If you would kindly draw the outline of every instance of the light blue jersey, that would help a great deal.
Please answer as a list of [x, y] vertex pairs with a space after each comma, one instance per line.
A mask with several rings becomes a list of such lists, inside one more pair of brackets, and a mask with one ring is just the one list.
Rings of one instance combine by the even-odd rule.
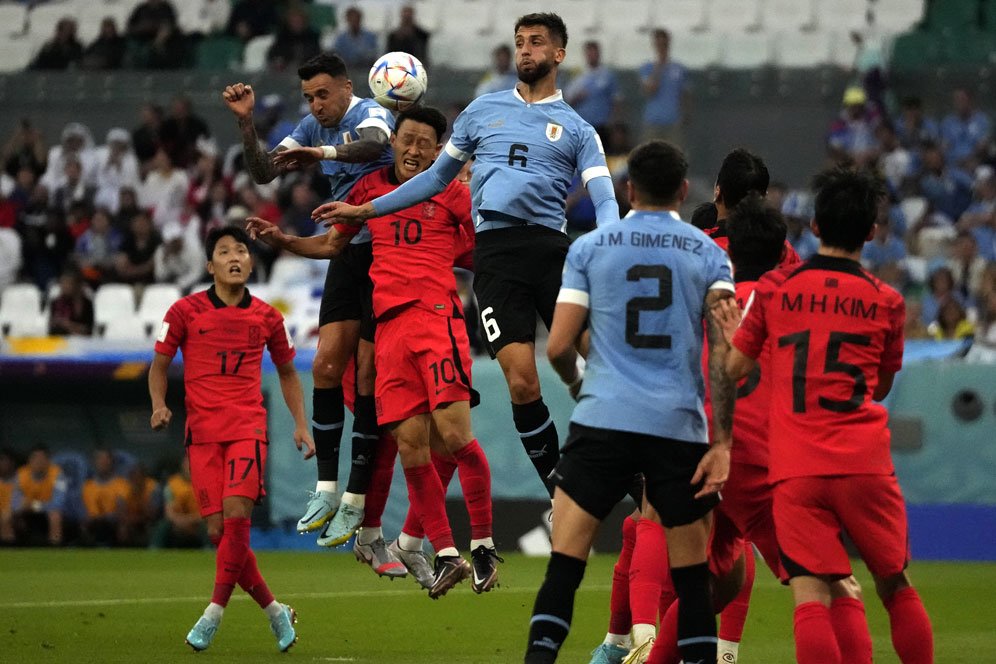
[[605, 225], [577, 239], [569, 249], [558, 302], [576, 303], [589, 309], [590, 350], [579, 400], [572, 417], [572, 422], [591, 427], [666, 437], [689, 442], [707, 442], [708, 431], [704, 408], [704, 385], [702, 370], [704, 300], [709, 289], [735, 291], [728, 256], [708, 236], [673, 213], [639, 211], [616, 223]]
[[[363, 99], [354, 96], [339, 124], [334, 127], [322, 127], [313, 115], [305, 116], [294, 129], [279, 145], [289, 148], [306, 147], [340, 146], [360, 139], [358, 129], [374, 127], [382, 130], [389, 136], [393, 133], [395, 123], [393, 115], [371, 99]], [[343, 201], [356, 181], [366, 174], [393, 163], [393, 152], [388, 144], [377, 161], [361, 163], [348, 163], [323, 159], [320, 164], [321, 171], [328, 176], [331, 186], [330, 200]], [[368, 229], [364, 226], [353, 242], [370, 242], [370, 237]]]
[[478, 232], [523, 223], [537, 224], [561, 231], [565, 224], [565, 204], [568, 190], [575, 173], [579, 173], [584, 184], [599, 176], [609, 177], [602, 146], [593, 128], [564, 101], [560, 92], [538, 102], [527, 103], [516, 89], [482, 95], [471, 102], [455, 121], [452, 135], [444, 150], [449, 156], [463, 162], [474, 156], [471, 185], [473, 213]]

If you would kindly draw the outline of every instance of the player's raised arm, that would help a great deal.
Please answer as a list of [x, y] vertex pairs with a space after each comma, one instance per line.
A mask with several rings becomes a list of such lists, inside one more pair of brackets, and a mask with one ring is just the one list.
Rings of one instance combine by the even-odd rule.
[[583, 135], [578, 154], [578, 169], [580, 173], [582, 184], [586, 187], [595, 209], [597, 226], [619, 220], [619, 209], [610, 172], [606, 164], [603, 147], [594, 128], [586, 127], [587, 133]]
[[295, 421], [294, 441], [298, 449], [303, 451], [305, 460], [311, 458], [315, 453], [315, 446], [310, 431], [310, 426], [305, 415], [303, 391], [293, 360], [277, 366], [278, 375], [284, 400]]
[[153, 358], [148, 377], [148, 382], [152, 411], [150, 425], [153, 430], [161, 430], [169, 424], [172, 416], [171, 410], [167, 406], [165, 400], [167, 389], [167, 371], [172, 359], [170, 356], [156, 352]]
[[357, 128], [360, 139], [343, 145], [318, 147], [304, 146], [285, 149], [274, 155], [273, 160], [274, 165], [292, 170], [314, 165], [322, 160], [331, 160], [347, 163], [365, 163], [377, 160], [389, 145], [389, 135], [383, 128], [375, 126]]
[[256, 183], [262, 184], [270, 182], [282, 172], [282, 168], [274, 163], [275, 154], [287, 148], [279, 146], [273, 151], [267, 152], [262, 149], [253, 121], [253, 109], [255, 101], [254, 93], [251, 86], [240, 82], [226, 87], [222, 94], [223, 100], [236, 117], [243, 145], [245, 163], [248, 170]]

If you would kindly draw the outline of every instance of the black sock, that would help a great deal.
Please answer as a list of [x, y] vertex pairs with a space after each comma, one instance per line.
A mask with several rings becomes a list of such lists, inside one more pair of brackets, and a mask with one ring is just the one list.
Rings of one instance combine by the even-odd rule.
[[707, 562], [685, 567], [671, 568], [671, 575], [678, 601], [678, 646], [684, 662], [691, 664], [716, 662], [717, 656], [716, 622], [712, 598], [711, 578]]
[[575, 594], [584, 575], [586, 562], [554, 551], [551, 555], [544, 581], [537, 595], [531, 620], [525, 658], [525, 664], [547, 664], [555, 661], [560, 647], [567, 638], [573, 614]]
[[552, 497], [554, 487], [549, 481], [549, 476], [554, 469], [559, 459], [559, 440], [555, 425], [545, 404], [541, 398], [533, 402], [525, 404], [512, 404], [513, 419], [523, 445], [538, 474]]
[[379, 437], [374, 397], [357, 395], [354, 406], [354, 414], [351, 455], [352, 459], [347, 491], [356, 494], [366, 494], [371, 478], [374, 458]]
[[343, 391], [341, 386], [332, 388], [313, 388], [313, 415], [312, 426], [315, 445], [319, 481], [337, 481], [338, 476], [339, 453], [344, 417]]

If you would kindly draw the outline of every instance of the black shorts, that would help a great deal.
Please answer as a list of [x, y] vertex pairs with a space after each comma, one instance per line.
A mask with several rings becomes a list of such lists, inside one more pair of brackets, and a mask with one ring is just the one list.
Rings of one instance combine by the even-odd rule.
[[689, 484], [699, 462], [708, 450], [708, 445], [641, 434], [588, 427], [571, 423], [567, 440], [557, 466], [551, 476], [554, 482], [588, 513], [602, 521], [633, 485], [634, 474], [643, 473], [647, 500], [659, 514], [663, 525], [669, 528], [690, 524], [703, 517], [720, 502], [717, 494], [697, 499], [693, 496], [703, 487], [701, 482], [696, 485]]
[[477, 234], [474, 255], [474, 290], [477, 298], [486, 344], [492, 357], [509, 343], [534, 341], [537, 314], [549, 329], [560, 287], [564, 263], [570, 243], [568, 237], [559, 231], [535, 224], [524, 225], [486, 231]]
[[368, 273], [372, 262], [372, 242], [347, 245], [340, 255], [330, 260], [322, 296], [319, 320], [320, 326], [335, 322], [354, 320], [360, 320], [360, 337], [373, 343], [375, 328], [372, 306], [372, 297], [373, 285]]

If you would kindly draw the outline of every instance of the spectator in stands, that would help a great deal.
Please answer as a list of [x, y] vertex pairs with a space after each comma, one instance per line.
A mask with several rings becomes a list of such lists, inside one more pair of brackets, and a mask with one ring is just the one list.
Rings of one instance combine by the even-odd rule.
[[849, 33], [856, 50], [852, 71], [859, 81], [869, 100], [881, 116], [885, 111], [885, 100], [887, 85], [885, 74], [885, 59], [881, 39], [869, 34], [863, 34], [859, 31], [854, 30]]
[[160, 132], [163, 121], [163, 108], [153, 103], [144, 103], [140, 111], [140, 125], [132, 131], [132, 143], [136, 156], [144, 170], [160, 148]]
[[117, 536], [118, 543], [125, 546], [136, 546], [143, 547], [149, 544], [152, 527], [158, 517], [161, 507], [161, 499], [158, 483], [147, 475], [142, 463], [135, 463], [126, 473], [126, 492], [124, 498], [124, 509]]
[[307, 13], [303, 9], [292, 7], [287, 10], [283, 21], [276, 33], [274, 41], [267, 52], [267, 62], [269, 67], [276, 71], [284, 71], [289, 68], [295, 68], [297, 64], [304, 61], [320, 52], [319, 39], [319, 33], [309, 26]]
[[179, 222], [170, 222], [162, 230], [162, 242], [156, 250], [154, 256], [154, 269], [156, 281], [160, 283], [172, 283], [177, 285], [185, 294], [202, 279], [205, 273], [205, 260], [202, 245], [196, 241], [196, 236], [186, 233]]
[[91, 287], [95, 288], [105, 282], [113, 280], [113, 273], [115, 258], [121, 246], [122, 234], [111, 225], [111, 214], [104, 208], [97, 208], [91, 219], [90, 226], [76, 241], [74, 256], [74, 261], [79, 268], [82, 276]]
[[[495, 47], [492, 51], [492, 67], [480, 80], [474, 92], [475, 97], [494, 92], [514, 89], [518, 81], [518, 74], [512, 66], [512, 53], [510, 47], [504, 43]], [[448, 124], [452, 125], [452, 121]]]
[[788, 186], [784, 182], [778, 181], [773, 181], [769, 184], [767, 192], [764, 198], [766, 205], [776, 210], [781, 210], [784, 204], [786, 198], [789, 192]]
[[38, 177], [44, 173], [47, 160], [47, 149], [42, 132], [35, 127], [29, 118], [23, 118], [5, 144], [2, 153], [2, 159], [4, 170], [8, 175], [17, 178], [20, 171], [25, 168], [29, 169]]
[[216, 143], [210, 139], [203, 138], [198, 140], [196, 149], [197, 157], [189, 176], [190, 182], [187, 194], [187, 202], [197, 208], [200, 216], [199, 208], [210, 196], [210, 191], [216, 182], [223, 182], [222, 170]]
[[589, 41], [584, 44], [585, 70], [574, 77], [564, 92], [565, 101], [573, 107], [581, 117], [594, 127], [603, 141], [607, 140], [609, 122], [613, 115], [618, 98], [616, 74], [602, 64], [600, 46], [597, 41]]
[[17, 187], [15, 180], [5, 173], [0, 172], [0, 228], [13, 228], [17, 225], [20, 213], [25, 201], [19, 200], [16, 195]]
[[912, 153], [901, 145], [895, 129], [889, 121], [885, 120], [880, 123], [876, 129], [876, 139], [879, 146], [878, 169], [886, 179], [891, 191], [898, 194], [911, 189], [911, 178], [914, 174], [914, 157]]
[[109, 546], [116, 543], [125, 508], [125, 499], [128, 489], [127, 482], [116, 472], [114, 458], [107, 448], [98, 448], [93, 452], [92, 459], [93, 475], [85, 480], [82, 487], [82, 498], [85, 516], [81, 526], [81, 537], [84, 544]]
[[52, 38], [43, 44], [39, 52], [29, 66], [30, 69], [41, 70], [64, 70], [77, 67], [81, 63], [83, 56], [83, 48], [76, 35], [77, 23], [73, 18], [67, 16], [57, 22]]
[[187, 174], [175, 165], [166, 151], [161, 149], [152, 162], [153, 169], [147, 175], [138, 192], [139, 204], [144, 208], [152, 211], [152, 218], [156, 228], [161, 229], [169, 222], [179, 220], [183, 213], [190, 184]]
[[958, 167], [946, 163], [940, 145], [927, 143], [922, 150], [923, 171], [919, 181], [919, 188], [921, 193], [933, 207], [935, 211], [941, 213], [952, 225], [967, 210], [972, 201], [973, 179]]
[[[614, 180], [626, 175], [628, 156], [633, 147], [630, 137], [629, 126], [622, 122], [616, 122], [611, 125], [604, 145], [607, 165]], [[628, 198], [624, 195], [621, 199], [617, 195], [617, 199], [621, 204]]]
[[643, 113], [643, 140], [662, 139], [679, 146], [683, 145], [683, 126], [686, 121], [688, 100], [686, 71], [684, 67], [670, 58], [671, 35], [669, 31], [657, 28], [653, 33], [653, 45], [656, 55], [655, 60], [644, 64], [639, 68], [641, 90], [646, 100]]
[[94, 311], [92, 299], [84, 290], [84, 283], [78, 271], [74, 268], [67, 268], [59, 278], [60, 293], [51, 303], [50, 310], [49, 333], [56, 336], [75, 335], [88, 336], [92, 334], [94, 323]]
[[906, 298], [906, 315], [904, 327], [904, 338], [908, 340], [911, 339], [926, 339], [930, 337], [930, 333], [923, 319], [922, 302], [918, 299]]
[[112, 218], [112, 226], [121, 234], [122, 238], [129, 232], [131, 221], [136, 214], [143, 211], [138, 202], [138, 194], [136, 189], [131, 187], [122, 187], [119, 193], [119, 199], [118, 212]]
[[936, 121], [924, 115], [922, 100], [915, 96], [910, 96], [903, 99], [901, 106], [901, 113], [896, 122], [896, 131], [902, 146], [910, 150], [917, 150], [923, 143], [936, 142], [940, 139], [939, 127]]
[[333, 44], [333, 50], [344, 60], [348, 69], [364, 72], [370, 68], [379, 55], [378, 39], [375, 33], [362, 27], [362, 13], [357, 6], [351, 6], [345, 12], [346, 27], [335, 37]]
[[185, 454], [182, 458], [180, 472], [169, 477], [163, 492], [164, 516], [157, 526], [152, 542], [153, 548], [176, 547], [190, 547], [201, 548], [208, 544], [204, 523], [200, 516], [198, 504], [191, 482], [188, 458]]
[[975, 332], [975, 325], [968, 319], [965, 308], [957, 299], [949, 298], [942, 303], [936, 319], [928, 327], [928, 331], [935, 340], [954, 340], [974, 337]]
[[107, 17], [102, 20], [98, 36], [84, 51], [82, 63], [82, 68], [90, 70], [116, 70], [122, 67], [126, 51], [126, 39], [119, 33], [116, 21], [113, 17]]
[[280, 142], [294, 130], [295, 123], [283, 117], [284, 109], [284, 101], [280, 94], [273, 93], [265, 96], [257, 102], [258, 106], [258, 111], [254, 113], [253, 119], [258, 137], [265, 137], [268, 151], [275, 149]]
[[921, 300], [922, 321], [928, 325], [937, 319], [942, 304], [949, 299], [957, 299], [962, 306], [964, 306], [963, 296], [955, 288], [954, 277], [949, 267], [942, 261], [933, 261], [928, 270], [927, 289]]
[[177, 14], [172, 4], [167, 0], [145, 0], [136, 6], [130, 15], [127, 22], [127, 33], [128, 37], [144, 42], [150, 42], [157, 37], [165, 24], [177, 25]]
[[386, 52], [398, 51], [408, 53], [414, 56], [426, 67], [430, 66], [428, 58], [428, 44], [431, 34], [417, 24], [415, 18], [415, 9], [411, 4], [401, 6], [399, 25], [387, 35]]
[[119, 281], [131, 284], [147, 284], [154, 282], [154, 262], [153, 258], [156, 250], [161, 242], [161, 237], [154, 227], [150, 216], [145, 212], [139, 212], [132, 218], [129, 232], [122, 243], [121, 250], [116, 258], [115, 269]]
[[188, 39], [181, 31], [175, 22], [165, 21], [160, 26], [158, 31], [149, 45], [146, 57], [146, 67], [155, 70], [171, 70], [187, 68], [192, 65], [192, 52]]
[[46, 289], [51, 281], [61, 273], [74, 246], [74, 241], [66, 227], [64, 215], [55, 210], [47, 210], [42, 213], [42, 225], [28, 227], [23, 230], [24, 251], [26, 270], [31, 279], [39, 288]]
[[991, 136], [991, 120], [987, 114], [975, 108], [974, 100], [968, 89], [958, 88], [953, 91], [953, 111], [943, 119], [940, 125], [940, 136], [945, 158], [948, 164], [971, 172], [985, 156], [986, 149]]
[[966, 303], [971, 303], [972, 296], [979, 291], [987, 264], [985, 259], [979, 255], [975, 236], [968, 231], [960, 231], [952, 243], [950, 254], [947, 264], [954, 280], [954, 288], [962, 297]]
[[11, 501], [12, 523], [18, 543], [37, 546], [41, 544], [60, 545], [63, 541], [65, 523], [64, 519], [67, 483], [60, 468], [52, 463], [47, 445], [37, 444], [31, 450], [27, 463], [18, 470]]
[[5, 449], [0, 449], [0, 545], [12, 545], [15, 541], [12, 516], [12, 497], [16, 480], [17, 463], [12, 451]]
[[66, 161], [71, 158], [77, 159], [82, 167], [82, 180], [89, 182], [93, 180], [96, 166], [96, 157], [92, 133], [87, 126], [77, 122], [70, 122], [62, 130], [59, 145], [54, 146], [49, 150], [46, 170], [40, 181], [49, 192], [53, 192], [64, 182]]
[[64, 161], [64, 176], [60, 184], [52, 191], [50, 206], [66, 214], [73, 205], [82, 205], [87, 209], [92, 209], [97, 190], [97, 186], [84, 180], [81, 161], [74, 156], [68, 156]]
[[901, 291], [906, 281], [903, 262], [906, 257], [906, 249], [904, 243], [891, 232], [889, 221], [889, 204], [888, 199], [884, 198], [880, 201], [873, 238], [870, 242], [866, 242], [862, 249], [861, 261], [864, 266], [877, 277]]
[[879, 146], [876, 137], [876, 130], [881, 118], [877, 111], [868, 101], [866, 93], [861, 87], [853, 86], [846, 89], [842, 99], [843, 107], [838, 118], [831, 123], [827, 141], [827, 148], [830, 159], [837, 163], [851, 163], [858, 167], [870, 166], [874, 165], [878, 157]]
[[786, 195], [782, 205], [781, 210], [787, 229], [786, 239], [802, 260], [807, 260], [816, 254], [819, 248], [819, 241], [813, 234], [811, 230], [811, 222], [814, 214], [812, 196], [807, 192], [799, 190], [793, 190]]
[[322, 228], [315, 224], [311, 217], [311, 211], [320, 203], [314, 192], [306, 181], [298, 181], [291, 188], [289, 204], [285, 207], [279, 223], [281, 230], [288, 234], [304, 237], [314, 235]]
[[190, 3], [196, 2], [199, 6], [195, 16], [191, 20], [189, 27], [191, 35], [208, 36], [222, 32], [226, 29], [232, 9], [230, 0], [184, 0]]
[[203, 137], [210, 138], [211, 134], [207, 123], [193, 112], [192, 104], [189, 98], [183, 95], [179, 95], [173, 99], [171, 106], [171, 113], [162, 123], [159, 129], [159, 138], [162, 146], [167, 152], [175, 165], [179, 168], [186, 168], [196, 156], [197, 140]]
[[982, 344], [988, 352], [987, 356], [991, 362], [996, 355], [996, 290], [987, 292], [984, 298], [980, 301], [979, 322], [977, 331], [976, 340]]
[[957, 227], [961, 230], [966, 230], [972, 233], [975, 237], [980, 255], [988, 261], [996, 261], [996, 171], [991, 166], [983, 165], [976, 169], [974, 184], [974, 199], [958, 221]]
[[212, 184], [207, 198], [198, 205], [197, 213], [202, 222], [202, 240], [210, 230], [227, 225], [227, 213], [232, 202], [232, 196], [230, 188], [224, 180], [218, 180]]
[[232, 8], [228, 23], [227, 33], [246, 42], [254, 37], [269, 34], [273, 28], [279, 21], [279, 17], [276, 3], [271, 0], [239, 0]]
[[96, 148], [96, 166], [95, 175], [97, 190], [94, 200], [95, 205], [106, 208], [112, 213], [117, 213], [120, 201], [120, 191], [122, 187], [136, 188], [141, 184], [139, 162], [131, 147], [131, 136], [128, 131], [122, 128], [113, 128], [107, 132], [105, 145]]

